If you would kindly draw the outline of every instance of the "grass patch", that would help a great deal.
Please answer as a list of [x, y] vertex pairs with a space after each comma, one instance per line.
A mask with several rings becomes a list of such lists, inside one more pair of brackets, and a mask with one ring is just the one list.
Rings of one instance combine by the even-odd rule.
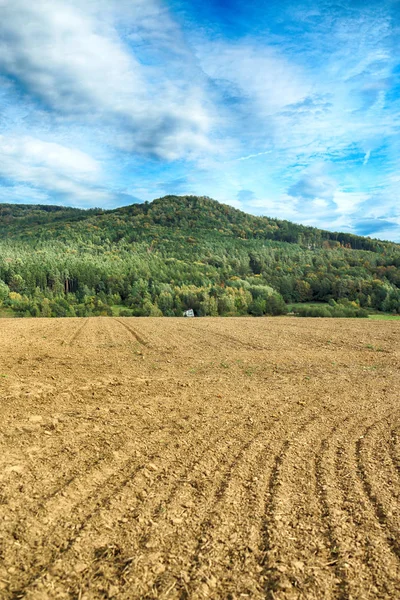
[[[287, 305], [289, 312], [304, 314], [308, 310], [316, 309], [317, 311], [325, 309], [330, 310], [331, 308], [329, 303], [321, 302], [306, 302], [304, 303], [290, 303]], [[365, 309], [366, 312], [368, 312], [368, 318], [372, 320], [400, 320], [400, 315], [396, 315], [391, 313], [378, 312], [378, 311], [369, 309]], [[335, 306], [340, 308], [340, 302]]]
[[386, 351], [382, 348], [378, 346], [375, 346], [371, 344], [367, 344], [365, 347], [371, 350], [378, 352], [383, 352]]
[[7, 308], [4, 307], [0, 308], [0, 318], [13, 318], [15, 317], [15, 313], [11, 308]]
[[290, 303], [287, 305], [289, 312], [293, 312], [295, 308], [300, 308], [304, 307], [305, 308], [326, 307], [328, 303], [320, 302], [307, 302], [303, 303]]
[[370, 314], [368, 318], [374, 320], [400, 320], [400, 315], [395, 315], [387, 313], [378, 313], [374, 314]]
[[127, 307], [126, 306], [120, 305], [112, 305], [111, 308], [113, 316], [117, 317], [120, 315], [120, 311], [125, 309], [126, 311]]

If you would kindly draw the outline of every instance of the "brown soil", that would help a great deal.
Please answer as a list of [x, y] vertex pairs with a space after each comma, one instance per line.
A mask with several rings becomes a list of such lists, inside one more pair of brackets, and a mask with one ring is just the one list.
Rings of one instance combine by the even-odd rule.
[[271, 319], [90, 319], [0, 321], [0, 597], [6, 599], [181, 599], [353, 599], [400, 598], [400, 374], [399, 323], [388, 321], [277, 318]]

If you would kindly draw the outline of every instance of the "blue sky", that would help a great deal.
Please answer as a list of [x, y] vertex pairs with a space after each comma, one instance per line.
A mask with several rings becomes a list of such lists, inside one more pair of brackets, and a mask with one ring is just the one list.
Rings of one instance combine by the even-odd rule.
[[0, 202], [46, 203], [109, 208], [171, 194], [206, 195], [251, 213], [283, 218], [310, 225], [400, 241], [400, 2], [396, 0], [323, 0], [319, 1], [229, 0], [0, 0]]

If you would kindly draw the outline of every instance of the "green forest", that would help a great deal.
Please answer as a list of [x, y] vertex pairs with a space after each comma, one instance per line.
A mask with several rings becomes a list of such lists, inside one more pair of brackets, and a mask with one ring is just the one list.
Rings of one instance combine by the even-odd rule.
[[295, 304], [294, 312], [301, 316], [367, 317], [370, 312], [400, 313], [400, 245], [344, 233], [334, 233], [271, 218], [252, 216], [206, 197], [184, 196], [168, 196], [148, 202], [112, 210], [84, 210], [59, 206], [0, 204], [0, 316], [55, 317], [108, 315], [131, 316], [181, 316], [184, 310], [192, 308], [197, 316], [279, 315], [288, 313], [288, 305]]

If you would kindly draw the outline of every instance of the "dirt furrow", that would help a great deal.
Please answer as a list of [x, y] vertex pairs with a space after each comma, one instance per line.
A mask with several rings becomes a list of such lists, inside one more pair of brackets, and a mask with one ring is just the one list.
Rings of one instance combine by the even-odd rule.
[[[325, 454], [329, 451], [332, 440], [340, 425], [335, 425], [328, 436], [322, 439], [319, 450], [316, 455], [315, 460], [316, 489], [319, 499], [321, 507], [321, 515], [324, 523], [324, 527], [326, 534], [327, 544], [330, 554], [330, 559], [326, 564], [334, 574], [333, 587], [332, 596], [338, 600], [348, 600], [351, 596], [350, 587], [350, 583], [348, 575], [346, 559], [337, 530], [336, 519], [338, 512], [332, 504], [331, 495], [328, 488], [332, 485], [327, 475], [328, 471], [325, 465]], [[344, 418], [342, 424], [345, 424], [349, 418]]]
[[261, 564], [263, 568], [265, 597], [272, 600], [276, 598], [288, 599], [313, 597], [318, 594], [325, 598], [336, 598], [337, 574], [331, 569], [331, 541], [319, 492], [318, 454], [321, 446], [321, 441], [336, 427], [337, 417], [322, 420], [314, 412], [306, 422], [289, 432], [280, 449], [276, 454], [266, 493], [262, 548], [263, 557]]
[[148, 342], [140, 335], [137, 332], [133, 327], [129, 325], [122, 320], [118, 319], [115, 320], [122, 325], [131, 335], [135, 340], [141, 344], [141, 345], [146, 346], [148, 345]]
[[[208, 464], [203, 462], [202, 468], [208, 477], [212, 474], [212, 479], [206, 479], [206, 486], [201, 490], [187, 488], [184, 498], [176, 496], [175, 506], [171, 505], [168, 511], [169, 521], [164, 523], [161, 530], [153, 527], [153, 537], [145, 540], [150, 544], [150, 548], [157, 547], [159, 557], [168, 557], [166, 571], [161, 575], [149, 580], [145, 589], [140, 581], [147, 578], [139, 576], [144, 572], [136, 566], [135, 571], [139, 575], [136, 584], [144, 597], [162, 597], [167, 589], [172, 597], [197, 597], [198, 592], [196, 582], [200, 582], [200, 588], [219, 598], [221, 585], [228, 594], [227, 579], [219, 570], [223, 564], [222, 554], [218, 553], [218, 560], [215, 564], [211, 559], [212, 555], [201, 556], [204, 547], [221, 549], [220, 541], [226, 540], [225, 544], [229, 545], [228, 541], [231, 537], [230, 525], [237, 539], [231, 544], [232, 550], [242, 554], [242, 548], [248, 555], [249, 540], [246, 544], [241, 537], [241, 533], [246, 531], [245, 527], [241, 528], [234, 516], [231, 524], [221, 532], [220, 523], [227, 523], [225, 518], [231, 518], [236, 509], [246, 510], [247, 506], [239, 506], [235, 501], [235, 496], [241, 496], [243, 486], [250, 485], [246, 473], [257, 464], [258, 454], [262, 453], [265, 461], [268, 455], [266, 440], [272, 427], [265, 426], [257, 431], [257, 426], [252, 424], [253, 419], [243, 420], [243, 425], [247, 425], [241, 435], [251, 436], [246, 443], [245, 436], [238, 446], [237, 440], [227, 449], [224, 457], [212, 456], [208, 459]], [[259, 570], [257, 565], [253, 574], [256, 578], [251, 587], [255, 589]], [[244, 586], [244, 582], [236, 582], [236, 592]], [[227, 570], [232, 571], [232, 563]], [[146, 560], [143, 567], [148, 567]], [[247, 581], [251, 578], [249, 573]]]
[[389, 415], [368, 428], [360, 439], [360, 451], [359, 456], [364, 469], [370, 481], [371, 490], [376, 497], [386, 505], [386, 511], [390, 517], [398, 515], [399, 505], [400, 469], [393, 448], [393, 426], [399, 419], [398, 412]]
[[[112, 517], [109, 525], [116, 532], [118, 537], [124, 538], [123, 531], [129, 527], [128, 539], [124, 545], [129, 547], [129, 542], [132, 538], [139, 541], [139, 547], [142, 557], [146, 558], [146, 552], [151, 558], [154, 547], [158, 548], [158, 542], [151, 542], [151, 532], [157, 519], [166, 511], [176, 497], [180, 495], [182, 485], [193, 471], [198, 469], [207, 454], [212, 457], [219, 456], [223, 459], [223, 448], [220, 444], [216, 450], [216, 441], [225, 433], [235, 438], [234, 429], [228, 427], [226, 432], [222, 430], [208, 434], [206, 445], [201, 444], [204, 431], [192, 440], [192, 444], [195, 448], [199, 443], [202, 450], [195, 460], [187, 452], [187, 448], [182, 448], [180, 455], [169, 455], [169, 462], [157, 460], [157, 456], [153, 457], [150, 467], [146, 469], [126, 488], [120, 487], [109, 496], [110, 502], [106, 509]], [[87, 521], [79, 530], [79, 535], [76, 539], [80, 546], [85, 546], [85, 533], [96, 547], [102, 547], [101, 541], [104, 536], [100, 529], [105, 517], [103, 509], [103, 516], [96, 513], [90, 515], [91, 523]], [[63, 585], [71, 585], [69, 574], [65, 573], [62, 577]], [[82, 551], [80, 556], [85, 558], [86, 564], [90, 565], [93, 560], [93, 556], [86, 557]], [[171, 479], [166, 475], [173, 466], [175, 477]], [[62, 564], [58, 564], [57, 579], [61, 579]], [[84, 580], [90, 576], [90, 566], [84, 574]], [[92, 517], [99, 517], [100, 524], [93, 521]], [[74, 547], [70, 544], [67, 550], [70, 554]], [[196, 480], [191, 485], [197, 491]], [[135, 549], [131, 545], [130, 554]], [[132, 499], [133, 486], [135, 491]], [[137, 598], [142, 597], [138, 592]]]
[[[319, 475], [321, 500], [325, 509], [325, 517], [331, 542], [332, 561], [338, 578], [337, 598], [382, 598], [389, 593], [396, 595], [398, 587], [396, 580], [397, 565], [390, 553], [385, 539], [370, 507], [365, 501], [364, 494], [356, 475], [354, 447], [363, 430], [363, 422], [353, 418], [346, 426], [337, 428], [330, 437], [323, 442], [317, 465]], [[376, 569], [378, 563], [380, 568]]]
[[[66, 491], [66, 487], [83, 480], [102, 463], [112, 461], [113, 453], [121, 451], [129, 440], [129, 435], [141, 436], [146, 435], [148, 429], [158, 428], [158, 418], [151, 418], [145, 408], [138, 405], [131, 407], [124, 398], [115, 397], [115, 401], [111, 408], [99, 406], [102, 402], [99, 397], [93, 397], [91, 392], [88, 399], [72, 391], [66, 400], [72, 399], [78, 410], [65, 410], [53, 418], [49, 409], [43, 414], [42, 405], [50, 406], [55, 399], [43, 397], [38, 412], [33, 418], [40, 421], [32, 423], [26, 416], [25, 421], [29, 430], [17, 431], [6, 439], [21, 447], [21, 455], [16, 463], [20, 463], [24, 473], [24, 494], [16, 494], [13, 501], [13, 520], [19, 520], [19, 514], [41, 512], [48, 500]], [[101, 387], [95, 390], [96, 395], [106, 393], [108, 400], [116, 388], [121, 395], [120, 387], [110, 389]], [[136, 420], [127, 427], [122, 427], [124, 415], [133, 413]], [[15, 485], [19, 486], [18, 480], [13, 478]], [[0, 513], [7, 508], [0, 506]]]
[[193, 554], [189, 572], [188, 597], [203, 597], [207, 592], [219, 598], [227, 594], [235, 594], [252, 597], [264, 597], [264, 585], [261, 565], [264, 550], [260, 558], [259, 548], [262, 544], [265, 493], [273, 466], [274, 446], [279, 443], [279, 437], [296, 416], [295, 412], [288, 414], [283, 414], [280, 420], [266, 427], [244, 446], [219, 486], [215, 499], [208, 513], [200, 524], [197, 544]]
[[398, 501], [399, 497], [398, 492], [394, 495], [392, 488], [393, 480], [389, 478], [389, 482], [384, 476], [385, 470], [379, 468], [380, 461], [368, 451], [366, 443], [372, 431], [378, 427], [382, 423], [377, 423], [366, 428], [361, 437], [357, 440], [355, 449], [357, 464], [357, 473], [367, 496], [374, 509], [377, 518], [382, 528], [386, 533], [387, 541], [394, 554], [400, 559], [400, 534], [399, 505]]
[[[135, 597], [157, 597], [168, 590], [172, 593], [171, 585], [174, 585], [174, 595], [186, 589], [189, 577], [186, 568], [190, 545], [197, 536], [199, 516], [208, 511], [224, 482], [225, 472], [238, 458], [237, 447], [241, 448], [242, 443], [235, 435], [235, 451], [232, 455], [232, 445], [228, 441], [204, 455], [182, 475], [181, 486], [174, 489], [164, 501], [159, 502], [151, 517], [150, 527], [141, 532], [141, 554], [143, 558], [140, 565], [132, 566], [136, 592]], [[150, 568], [156, 550], [160, 572], [156, 569], [152, 577], [144, 576]], [[132, 592], [127, 590], [125, 598], [132, 598]], [[221, 470], [218, 466], [222, 462], [228, 466]], [[151, 591], [157, 589], [157, 596]], [[190, 528], [186, 527], [190, 521]], [[190, 476], [190, 471], [195, 474]]]
[[251, 350], [259, 350], [264, 351], [270, 349], [266, 346], [253, 344], [253, 343], [244, 341], [235, 336], [220, 332], [213, 328], [201, 329], [191, 325], [190, 330], [195, 332], [199, 335], [200, 334], [205, 340], [209, 336], [213, 337], [217, 337], [223, 341], [228, 343], [236, 348], [238, 347], [245, 348]]
[[[174, 557], [173, 564], [168, 573], [168, 578], [163, 583], [163, 591], [167, 590], [169, 586], [175, 583], [173, 597], [177, 596], [184, 598], [197, 596], [192, 585], [197, 578], [205, 588], [216, 593], [217, 579], [215, 571], [212, 577], [208, 577], [205, 572], [194, 574], [199, 566], [201, 549], [209, 544], [208, 535], [210, 530], [220, 514], [219, 507], [235, 473], [247, 453], [254, 450], [256, 444], [265, 433], [260, 432], [245, 442], [245, 438], [227, 448], [225, 456], [212, 456], [203, 465], [202, 469], [208, 476], [203, 489], [193, 491], [186, 489], [185, 499], [179, 498], [174, 508], [175, 518], [171, 519], [174, 526], [168, 525], [169, 534], [164, 535], [163, 553]], [[190, 522], [190, 527], [186, 527], [186, 518], [182, 519], [182, 505], [186, 508], [187, 518]]]
[[[203, 437], [206, 436], [206, 438], [215, 441], [216, 440], [215, 436], [222, 433], [224, 428], [214, 432], [213, 436], [210, 435], [211, 431], [207, 432], [204, 428], [201, 428], [196, 431], [196, 434], [193, 438], [192, 443], [196, 444], [196, 437], [197, 439], [197, 443], [200, 443], [200, 447], [202, 447]], [[90, 488], [89, 481], [82, 476], [81, 492]], [[61, 512], [65, 512], [65, 507], [59, 507], [58, 501], [54, 501], [54, 510]], [[179, 457], [179, 452], [185, 454], [187, 451], [186, 444], [179, 444], [178, 445], [181, 449], [178, 453]], [[99, 482], [97, 477], [95, 486], [103, 488], [105, 484], [103, 482]], [[160, 438], [164, 436], [164, 429], [157, 430], [157, 434]], [[179, 435], [183, 432], [178, 428], [176, 435], [177, 436], [175, 441], [178, 441]], [[146, 435], [145, 443], [147, 446], [151, 439]], [[210, 427], [215, 427], [211, 421], [207, 426], [207, 430]], [[169, 445], [173, 445], [174, 439], [170, 437]], [[87, 505], [87, 498], [83, 496], [82, 501]], [[61, 531], [63, 524], [58, 524], [57, 531], [61, 528]], [[77, 506], [75, 504], [72, 511], [77, 512]], [[212, 454], [215, 454], [215, 450], [211, 446]], [[163, 444], [164, 452], [168, 447]], [[76, 494], [75, 487], [73, 491], [74, 497]], [[120, 471], [125, 472], [126, 466]], [[234, 431], [230, 431], [230, 435], [233, 435]], [[166, 464], [164, 468], [169, 468]], [[53, 514], [53, 520], [56, 518]], [[79, 523], [77, 528], [80, 528]], [[187, 475], [188, 468], [186, 472]], [[120, 492], [119, 487], [118, 490]]]
[[400, 450], [399, 452], [400, 444], [400, 433], [398, 429], [390, 429], [390, 435], [388, 443], [388, 448], [390, 459], [392, 462], [395, 470], [400, 476]]
[[[219, 444], [215, 446], [215, 440], [210, 444], [204, 445], [200, 457], [186, 465], [184, 472], [180, 473], [174, 466], [176, 477], [172, 480], [185, 483], [171, 485], [171, 479], [164, 476], [157, 480], [157, 492], [154, 497], [150, 495], [146, 497], [146, 507], [144, 512], [135, 512], [135, 518], [132, 522], [132, 513], [122, 514], [115, 503], [112, 510], [113, 515], [119, 515], [119, 522], [124, 525], [113, 522], [113, 528], [117, 533], [115, 546], [121, 548], [121, 541], [125, 541], [122, 547], [129, 547], [128, 555], [137, 551], [141, 557], [139, 563], [132, 560], [130, 566], [125, 566], [124, 577], [132, 580], [131, 570], [133, 569], [136, 593], [135, 597], [141, 598], [145, 593], [150, 594], [152, 587], [156, 586], [158, 590], [168, 589], [171, 581], [177, 581], [176, 590], [186, 586], [180, 558], [187, 555], [183, 534], [189, 532], [193, 533], [193, 526], [188, 530], [182, 527], [182, 522], [186, 522], [186, 518], [182, 520], [182, 513], [187, 513], [187, 518], [193, 520], [193, 509], [196, 514], [203, 510], [202, 506], [206, 501], [212, 508], [215, 504], [210, 500], [213, 496], [217, 496], [216, 505], [227, 486], [229, 474], [253, 443], [252, 438], [244, 444], [245, 437], [238, 447], [239, 438], [247, 435], [247, 426], [244, 431], [242, 421], [248, 425], [253, 421], [249, 414], [244, 413], [233, 429], [229, 427], [220, 429], [218, 433]], [[155, 568], [152, 578], [151, 563], [155, 558], [154, 548], [157, 548], [159, 574]], [[94, 532], [92, 523], [90, 537], [92, 544], [99, 536]], [[190, 439], [193, 453], [200, 440]], [[218, 464], [227, 465], [221, 472], [214, 470]], [[85, 562], [97, 564], [93, 558], [86, 557]], [[71, 585], [70, 576], [66, 574], [62, 577]], [[90, 578], [91, 572], [90, 567], [85, 574], [85, 579]], [[160, 466], [162, 474], [169, 470], [166, 466]], [[201, 478], [193, 480], [193, 473], [200, 474]], [[135, 547], [135, 538], [140, 541], [139, 548]], [[232, 463], [228, 458], [234, 450]], [[118, 506], [125, 505], [119, 497]], [[122, 580], [120, 592], [122, 595], [124, 584]], [[122, 532], [129, 527], [126, 537]], [[132, 598], [131, 589], [127, 597]], [[140, 487], [138, 480], [135, 487]], [[210, 486], [216, 489], [213, 493]], [[206, 477], [202, 476], [205, 471]], [[174, 562], [179, 563], [179, 567]]]
[[[34, 552], [31, 548], [27, 549], [23, 537], [21, 541], [24, 546], [24, 553], [18, 555], [18, 562], [23, 566], [23, 570], [29, 568], [29, 575], [25, 576], [24, 571], [20, 572], [16, 581], [11, 582], [9, 591], [13, 597], [18, 597], [26, 594], [28, 588], [34, 585], [44, 573], [48, 571], [52, 565], [70, 549], [86, 526], [89, 521], [105, 507], [114, 494], [127, 485], [144, 467], [136, 458], [125, 463], [123, 468], [117, 472], [112, 471], [99, 478], [100, 480], [95, 482], [94, 490], [85, 495], [86, 490], [81, 490], [82, 498], [81, 502], [77, 504], [62, 506], [58, 503], [56, 515], [50, 517], [50, 530], [42, 541], [40, 532], [39, 539], [33, 541]], [[51, 528], [53, 519], [56, 521]]]
[[90, 319], [86, 318], [83, 322], [82, 324], [79, 324], [76, 330], [67, 343], [70, 347], [75, 342], [76, 342], [83, 332], [84, 328], [88, 325]]

